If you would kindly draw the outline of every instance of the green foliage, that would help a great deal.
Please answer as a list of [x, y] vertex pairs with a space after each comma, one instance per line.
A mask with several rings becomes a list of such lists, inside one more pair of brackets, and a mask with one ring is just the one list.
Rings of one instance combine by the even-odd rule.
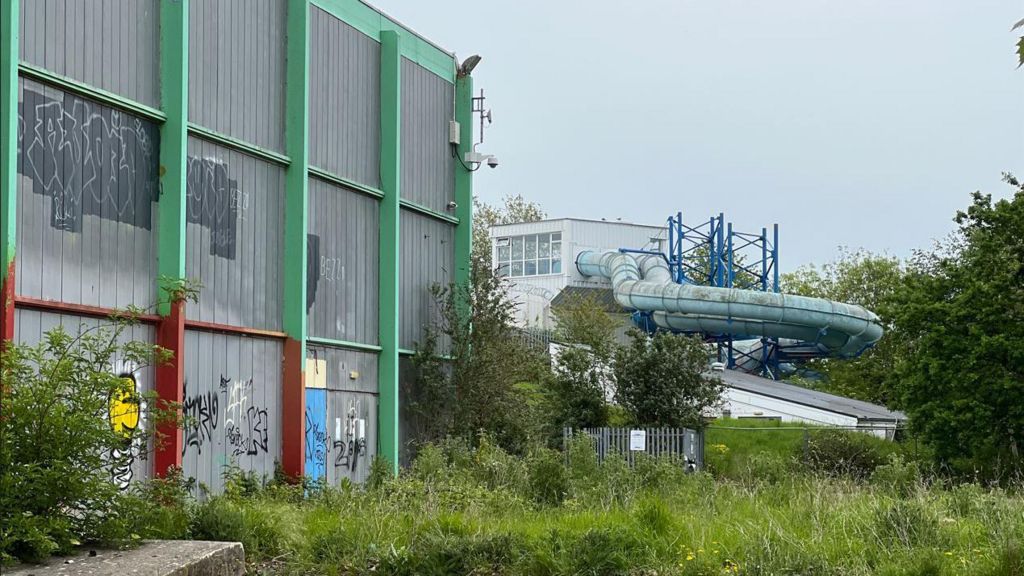
[[36, 347], [7, 342], [0, 356], [0, 371], [3, 381], [1, 404], [5, 413], [0, 423], [0, 559], [39, 560], [53, 553], [66, 553], [85, 542], [125, 543], [133, 540], [131, 509], [114, 479], [122, 475], [158, 441], [153, 432], [157, 423], [174, 421], [175, 415], [157, 404], [154, 394], [137, 391], [134, 380], [126, 375], [166, 361], [169, 353], [157, 347], [127, 340], [125, 330], [135, 322], [135, 314], [129, 313], [93, 328], [80, 327], [74, 335], [56, 327]]
[[661, 332], [652, 337], [633, 329], [630, 333], [630, 344], [619, 349], [615, 354], [614, 371], [616, 386], [615, 399], [631, 416], [633, 423], [644, 426], [655, 426], [699, 428], [703, 426], [702, 413], [704, 409], [715, 405], [719, 400], [722, 387], [719, 378], [706, 375], [708, 360], [706, 348], [698, 338]]
[[846, 476], [860, 480], [869, 478], [876, 469], [886, 463], [890, 457], [898, 448], [897, 444], [877, 438], [866, 433], [824, 429], [816, 429], [808, 437], [805, 454], [803, 447], [795, 456], [802, 459], [805, 466], [812, 472], [834, 476]]
[[993, 478], [1007, 478], [1021, 473], [1024, 448], [1024, 256], [1024, 186], [1010, 174], [1004, 178], [1012, 188], [1010, 197], [993, 202], [992, 196], [974, 193], [972, 205], [955, 216], [959, 229], [956, 236], [932, 252], [917, 254], [892, 314], [909, 351], [896, 366], [900, 384], [900, 403], [911, 418], [912, 428], [931, 446], [939, 460], [955, 471]]
[[433, 287], [440, 319], [437, 325], [426, 327], [424, 339], [418, 344], [414, 363], [418, 370], [413, 407], [420, 420], [435, 421], [420, 441], [435, 441], [450, 435], [462, 438], [476, 438], [479, 432], [486, 432], [503, 446], [518, 453], [525, 453], [529, 444], [541, 435], [539, 428], [542, 419], [531, 412], [530, 391], [519, 384], [539, 381], [546, 377], [547, 368], [542, 354], [530, 348], [518, 338], [513, 325], [514, 303], [509, 298], [506, 286], [482, 260], [473, 257], [469, 286]]
[[472, 242], [473, 258], [489, 269], [493, 268], [491, 248], [490, 229], [493, 225], [526, 222], [533, 222], [542, 220], [547, 216], [538, 204], [528, 201], [521, 195], [509, 196], [503, 198], [503, 205], [498, 208], [476, 198], [473, 199], [473, 221]]
[[607, 364], [599, 362], [588, 349], [565, 345], [560, 351], [553, 369], [554, 375], [551, 384], [551, 400], [555, 432], [560, 434], [560, 428], [568, 426], [574, 429], [608, 426], [610, 415], [605, 386], [611, 374]]
[[[1024, 65], [1024, 36], [1021, 36], [1016, 46], [1016, 55], [1018, 59], [1018, 68]], [[1024, 27], [1024, 19], [1022, 19], [1013, 26], [1013, 31]]]
[[895, 374], [895, 364], [906, 349], [895, 326], [888, 320], [897, 295], [901, 289], [906, 270], [896, 257], [873, 254], [864, 250], [852, 251], [841, 247], [838, 258], [820, 268], [813, 265], [802, 266], [794, 272], [781, 275], [782, 292], [822, 298], [859, 305], [882, 316], [886, 329], [884, 338], [859, 357], [851, 359], [825, 359], [812, 361], [808, 367], [825, 375], [822, 382], [807, 381], [800, 384], [837, 394], [885, 405], [892, 405], [897, 396], [898, 380]]
[[556, 506], [562, 503], [568, 492], [569, 488], [568, 474], [564, 462], [564, 457], [558, 452], [547, 449], [539, 449], [531, 455], [528, 475], [530, 490], [533, 500], [539, 504], [549, 506]]

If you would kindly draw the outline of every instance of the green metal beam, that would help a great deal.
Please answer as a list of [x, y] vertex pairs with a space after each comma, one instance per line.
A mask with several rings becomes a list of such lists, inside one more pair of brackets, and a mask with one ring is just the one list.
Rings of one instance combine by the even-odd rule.
[[247, 154], [266, 161], [286, 167], [290, 165], [291, 159], [287, 156], [266, 148], [261, 147], [193, 123], [188, 123], [188, 133], [204, 139]]
[[[188, 20], [189, 0], [174, 2], [162, 2], [160, 18], [160, 92], [164, 121], [160, 129], [160, 191], [159, 208], [158, 271], [160, 275], [173, 279], [185, 278], [186, 178], [187, 158], [188, 78], [189, 47], [188, 42]], [[166, 316], [171, 312], [169, 302], [160, 302], [160, 314]]]
[[455, 82], [455, 61], [452, 55], [376, 9], [358, 0], [313, 0], [314, 4], [343, 21], [362, 33], [378, 42], [382, 42], [381, 33], [385, 31], [394, 31], [403, 36], [399, 54], [423, 67], [450, 83]]
[[[60, 75], [28, 63], [22, 62], [17, 66], [21, 75], [60, 88], [62, 91], [78, 95], [90, 100], [132, 113], [132, 114], [156, 123], [163, 123], [167, 117], [166, 112], [120, 95], [97, 88], [80, 81]], [[161, 51], [161, 64], [166, 63], [167, 52]], [[162, 14], [174, 10], [162, 5]], [[164, 39], [163, 25], [161, 23], [161, 43]], [[161, 90], [165, 90], [166, 86], [161, 86]], [[170, 65], [176, 66], [175, 62]]]
[[403, 198], [400, 202], [401, 207], [424, 215], [434, 219], [443, 221], [452, 224], [459, 224], [459, 220], [457, 217], [437, 211], [423, 205]]
[[319, 337], [313, 337], [307, 337], [307, 344], [316, 344], [326, 346], [356, 350], [376, 353], [381, 351], [381, 346], [367, 344], [356, 342]]
[[384, 197], [384, 193], [380, 190], [343, 177], [324, 169], [311, 165], [309, 168], [309, 174], [321, 180], [340, 187], [348, 188], [375, 198], [380, 199]]
[[379, 439], [378, 454], [388, 459], [397, 474], [399, 447], [399, 283], [400, 152], [401, 100], [401, 52], [402, 36], [392, 29], [380, 32], [381, 48], [381, 73], [380, 78], [381, 112], [380, 155], [381, 187], [385, 197], [380, 201], [379, 245], [379, 342], [381, 349], [378, 359], [379, 425]]
[[287, 475], [297, 479], [304, 474], [305, 454], [305, 373], [307, 316], [306, 312], [307, 256], [309, 81], [309, 19], [310, 8], [308, 0], [288, 0], [286, 74], [285, 150], [290, 160], [285, 179], [286, 191], [285, 209], [283, 326], [287, 336], [284, 348], [282, 404], [282, 467]]
[[[472, 243], [472, 173], [463, 162], [455, 162], [455, 201], [457, 205], [455, 214], [459, 222], [455, 230], [455, 283], [460, 286], [468, 285], [470, 280]], [[465, 153], [472, 150], [473, 138], [473, 115], [472, 111], [473, 79], [469, 75], [458, 77], [455, 84], [456, 94], [455, 109], [456, 119], [460, 126], [460, 145], [456, 148], [460, 158], [464, 158]]]
[[306, 331], [306, 237], [307, 233], [308, 157], [308, 100], [309, 48], [308, 44], [309, 12], [307, 0], [291, 0], [289, 4], [286, 87], [286, 150], [291, 162], [286, 172], [286, 190], [284, 286], [284, 330], [290, 338], [298, 340], [304, 339]]
[[[0, 3], [0, 230], [0, 256], [3, 266], [0, 272], [0, 286], [6, 286], [9, 272], [13, 272], [12, 265], [15, 256], [16, 238], [17, 189], [16, 160], [18, 113], [18, 96], [17, 92], [19, 48], [19, 0], [5, 0]], [[7, 302], [0, 302], [0, 307], [7, 307]], [[0, 290], [0, 299], [7, 292]]]

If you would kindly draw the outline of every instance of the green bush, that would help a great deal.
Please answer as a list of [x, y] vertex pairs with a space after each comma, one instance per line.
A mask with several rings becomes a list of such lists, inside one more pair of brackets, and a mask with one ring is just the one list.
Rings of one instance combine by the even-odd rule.
[[818, 429], [811, 433], [806, 448], [801, 447], [797, 455], [802, 458], [806, 466], [812, 471], [832, 476], [847, 476], [857, 479], [866, 479], [896, 451], [897, 447], [894, 443], [877, 438], [866, 433], [837, 430]]
[[64, 554], [85, 543], [127, 544], [139, 538], [133, 531], [134, 501], [118, 486], [130, 474], [135, 459], [144, 457], [155, 425], [174, 417], [156, 406], [154, 395], [137, 390], [133, 376], [140, 369], [166, 360], [168, 353], [154, 346], [126, 341], [126, 328], [133, 322], [130, 318], [90, 328], [80, 327], [75, 336], [58, 327], [46, 334], [44, 340], [35, 347], [6, 342], [0, 355], [3, 416], [0, 423], [0, 562], [16, 559], [38, 561], [52, 554]]
[[533, 500], [539, 504], [549, 506], [556, 506], [562, 503], [568, 492], [569, 484], [567, 472], [562, 454], [548, 449], [538, 449], [530, 456], [528, 473], [530, 492]]
[[899, 454], [890, 454], [888, 463], [876, 467], [871, 474], [870, 479], [872, 484], [902, 497], [909, 497], [921, 487], [922, 479], [919, 465], [915, 462], [907, 462]]

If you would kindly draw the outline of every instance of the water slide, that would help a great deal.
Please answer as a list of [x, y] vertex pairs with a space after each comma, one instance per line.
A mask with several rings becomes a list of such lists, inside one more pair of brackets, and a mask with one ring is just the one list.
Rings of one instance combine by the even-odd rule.
[[741, 289], [704, 286], [674, 282], [665, 258], [648, 254], [584, 251], [577, 256], [576, 265], [580, 273], [588, 277], [604, 278], [611, 281], [616, 302], [625, 309], [649, 312], [658, 327], [668, 330], [730, 335], [740, 338], [769, 337], [801, 342], [829, 355], [843, 357], [857, 356], [880, 339], [883, 333], [879, 318], [873, 313], [859, 306], [818, 298]]

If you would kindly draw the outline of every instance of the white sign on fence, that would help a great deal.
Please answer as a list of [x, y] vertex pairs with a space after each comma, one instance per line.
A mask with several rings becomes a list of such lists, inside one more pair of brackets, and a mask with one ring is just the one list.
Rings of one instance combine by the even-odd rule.
[[646, 451], [646, 430], [631, 430], [629, 437], [629, 447], [630, 451]]

